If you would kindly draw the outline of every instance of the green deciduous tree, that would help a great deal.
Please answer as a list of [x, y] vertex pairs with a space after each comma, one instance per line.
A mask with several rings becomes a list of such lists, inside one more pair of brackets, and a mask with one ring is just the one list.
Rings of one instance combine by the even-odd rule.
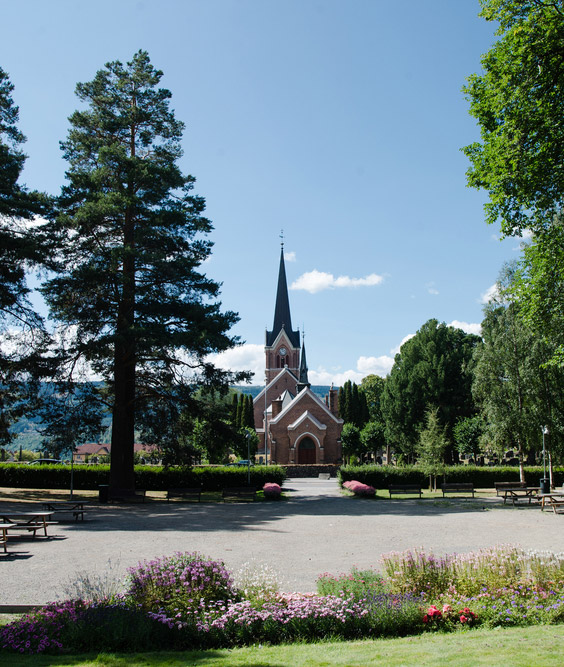
[[227, 334], [237, 317], [233, 312], [221, 312], [217, 298], [220, 286], [198, 271], [201, 264], [211, 253], [211, 243], [204, 238], [213, 228], [203, 214], [204, 200], [192, 193], [194, 178], [183, 174], [177, 163], [182, 154], [180, 143], [183, 127], [169, 108], [170, 91], [157, 87], [163, 74], [151, 65], [147, 52], [139, 51], [128, 64], [109, 62], [90, 82], [77, 85], [76, 93], [86, 107], [70, 116], [71, 130], [62, 146], [68, 165], [67, 182], [58, 201], [59, 213], [49, 232], [58, 239], [60, 259], [59, 274], [45, 285], [44, 293], [54, 316], [68, 328], [69, 340], [66, 352], [69, 360], [84, 359], [105, 380], [112, 393], [111, 487], [133, 489], [133, 448], [136, 417], [147, 403], [169, 407], [185, 395], [175, 388], [196, 386], [197, 382], [223, 384], [234, 379], [204, 361], [209, 353], [225, 350], [237, 342]]
[[445, 428], [450, 445], [447, 449], [447, 461], [452, 459], [452, 429], [459, 418], [472, 415], [475, 411], [471, 390], [472, 378], [472, 358], [473, 352], [480, 338], [432, 319], [425, 323], [413, 338], [404, 343], [396, 357], [381, 397], [381, 406], [386, 425], [386, 438], [399, 454], [408, 460], [414, 456], [421, 430], [425, 427], [427, 411], [432, 407], [437, 409], [440, 422]]
[[470, 103], [470, 112], [479, 122], [482, 140], [463, 149], [472, 163], [467, 177], [469, 185], [486, 190], [490, 198], [485, 206], [487, 222], [500, 222], [502, 234], [511, 235], [532, 231], [535, 236], [531, 248], [525, 255], [522, 279], [519, 284], [520, 313], [547, 339], [554, 337], [556, 349], [551, 361], [564, 365], [564, 297], [562, 212], [564, 200], [564, 83], [564, 2], [560, 0], [481, 0], [483, 18], [499, 23], [498, 40], [482, 59], [483, 73], [471, 76], [465, 89]]
[[343, 455], [349, 464], [352, 457], [361, 457], [363, 453], [363, 444], [360, 435], [360, 429], [354, 424], [349, 422], [344, 424], [341, 435], [342, 449]]
[[449, 443], [445, 427], [441, 425], [438, 413], [438, 408], [430, 408], [427, 411], [426, 415], [425, 426], [421, 431], [419, 441], [416, 448], [418, 463], [427, 475], [429, 475], [431, 483], [430, 487], [436, 491], [436, 477], [444, 470], [444, 455]]
[[[483, 344], [476, 349], [473, 388], [473, 393], [480, 407], [487, 425], [486, 434], [499, 451], [510, 448], [515, 449], [520, 462], [522, 482], [524, 479], [524, 462], [527, 452], [533, 453], [540, 447], [542, 426], [548, 425], [554, 437], [551, 443], [556, 452], [561, 448], [561, 439], [558, 434], [562, 426], [564, 402], [564, 372], [561, 368], [545, 365], [554, 350], [530, 329], [519, 315], [519, 304], [503, 301], [501, 296], [486, 306], [482, 326]], [[500, 279], [500, 292], [506, 292], [505, 288], [512, 280], [512, 267], [506, 267]]]
[[485, 430], [485, 425], [482, 416], [478, 414], [471, 417], [462, 418], [458, 420], [453, 430], [454, 442], [459, 453], [462, 454], [468, 454], [476, 458], [480, 454], [481, 448], [481, 440]]

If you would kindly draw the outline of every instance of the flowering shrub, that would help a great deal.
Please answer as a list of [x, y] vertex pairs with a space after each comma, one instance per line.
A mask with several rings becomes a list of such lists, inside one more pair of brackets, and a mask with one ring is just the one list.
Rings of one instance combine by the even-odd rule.
[[448, 604], [444, 604], [441, 611], [436, 605], [431, 605], [427, 610], [422, 619], [427, 629], [431, 630], [446, 629], [452, 629], [452, 626], [459, 624], [466, 627], [473, 625], [477, 619], [476, 614], [466, 607], [457, 612], [454, 611], [452, 606]]
[[362, 599], [375, 594], [385, 592], [387, 588], [382, 576], [378, 573], [372, 570], [358, 570], [355, 566], [349, 574], [342, 574], [335, 576], [329, 573], [325, 573], [319, 576], [317, 580], [317, 590], [320, 595], [337, 595], [343, 597], [352, 597], [356, 600]]
[[263, 487], [264, 497], [270, 499], [280, 499], [281, 495], [281, 488], [279, 484], [273, 483], [265, 483]]
[[370, 497], [375, 495], [375, 488], [373, 487], [355, 480], [343, 482], [343, 487], [350, 491], [356, 495]]
[[0, 628], [0, 647], [25, 654], [36, 654], [63, 649], [61, 635], [69, 624], [76, 623], [85, 606], [83, 602], [71, 600], [59, 603], [51, 603], [36, 612], [25, 615], [12, 623]]
[[485, 586], [489, 589], [499, 589], [509, 586], [526, 585], [531, 584], [538, 587], [545, 588], [551, 585], [564, 583], [564, 554], [553, 554], [545, 552], [527, 551], [515, 546], [503, 545], [471, 553], [438, 557], [420, 550], [386, 554], [382, 558], [384, 569], [393, 590], [417, 593], [424, 593], [429, 597], [434, 597], [442, 594], [451, 589], [461, 594], [470, 596], [478, 593]]
[[273, 568], [266, 564], [252, 560], [243, 564], [239, 570], [234, 573], [234, 581], [235, 585], [244, 598], [253, 601], [267, 598], [275, 596], [279, 591], [279, 575]]
[[498, 589], [489, 589], [485, 587], [475, 596], [463, 596], [452, 594], [443, 596], [443, 600], [448, 600], [455, 605], [464, 605], [471, 606], [479, 617], [480, 623], [488, 627], [511, 626], [523, 626], [541, 624], [551, 624], [564, 622], [564, 591], [560, 585], [557, 589], [541, 589], [537, 587], [520, 585], [515, 587], [506, 587]]
[[125, 596], [147, 611], [157, 612], [162, 609], [180, 614], [197, 606], [202, 599], [206, 603], [211, 601], [236, 599], [238, 594], [234, 587], [231, 575], [222, 562], [213, 561], [197, 553], [178, 553], [172, 556], [159, 558], [149, 562], [139, 563], [137, 567], [129, 569], [129, 587]]

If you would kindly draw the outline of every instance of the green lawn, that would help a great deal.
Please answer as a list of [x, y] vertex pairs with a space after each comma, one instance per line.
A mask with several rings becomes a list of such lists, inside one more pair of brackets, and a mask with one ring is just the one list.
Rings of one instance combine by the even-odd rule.
[[564, 625], [490, 630], [480, 629], [449, 634], [427, 634], [405, 638], [368, 641], [286, 645], [270, 647], [252, 647], [239, 649], [196, 652], [166, 652], [137, 654], [116, 654], [48, 656], [23, 656], [0, 653], [0, 663], [12, 666], [99, 666], [122, 667], [137, 666], [150, 667], [157, 666], [177, 667], [189, 665], [200, 667], [216, 666], [221, 667], [303, 666], [314, 667], [341, 665], [349, 667], [376, 665], [391, 667], [407, 666], [411, 667], [447, 665], [458, 667], [496, 666], [511, 667], [560, 667], [562, 663], [562, 647], [564, 640]]

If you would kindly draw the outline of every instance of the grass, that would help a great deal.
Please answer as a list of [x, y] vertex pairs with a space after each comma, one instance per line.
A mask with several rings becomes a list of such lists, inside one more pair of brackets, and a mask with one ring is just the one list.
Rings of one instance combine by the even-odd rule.
[[102, 666], [115, 667], [178, 667], [188, 665], [200, 667], [267, 667], [301, 666], [314, 667], [340, 665], [351, 667], [376, 665], [390, 667], [452, 664], [458, 667], [500, 666], [529, 667], [533, 664], [540, 667], [559, 667], [562, 663], [561, 647], [564, 640], [564, 626], [531, 626], [533, 627], [490, 630], [481, 629], [447, 634], [426, 634], [413, 637], [352, 642], [330, 642], [242, 648], [238, 649], [183, 652], [163, 652], [132, 654], [99, 654], [51, 656], [22, 656], [0, 653], [0, 661], [7, 656], [11, 667], [55, 667], [72, 665], [78, 667]]

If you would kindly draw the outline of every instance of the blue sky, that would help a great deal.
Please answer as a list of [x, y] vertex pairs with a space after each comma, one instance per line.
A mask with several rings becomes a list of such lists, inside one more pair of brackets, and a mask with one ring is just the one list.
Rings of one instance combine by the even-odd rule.
[[0, 66], [11, 76], [28, 158], [23, 179], [29, 187], [56, 194], [64, 181], [65, 164], [58, 145], [68, 131], [68, 116], [80, 105], [74, 93], [76, 82], [89, 81], [108, 60], [128, 61], [139, 48], [147, 50], [155, 67], [163, 70], [162, 86], [172, 90], [172, 105], [178, 118], [186, 123], [182, 169], [196, 177], [196, 192], [207, 199], [207, 214], [214, 224], [212, 257], [205, 265], [206, 274], [222, 283], [222, 307], [239, 312], [241, 320], [233, 331], [246, 343], [223, 358], [222, 365], [256, 370], [255, 384], [264, 382], [264, 331], [272, 325], [282, 229], [284, 234], [293, 325], [304, 330], [311, 383], [340, 385], [346, 378], [358, 382], [369, 373], [387, 374], [400, 343], [431, 317], [476, 332], [482, 317], [483, 297], [495, 282], [503, 263], [518, 256], [518, 239], [499, 241], [498, 229], [485, 225], [483, 212], [484, 194], [466, 188], [467, 160], [459, 149], [480, 137], [461, 90], [467, 76], [480, 69], [480, 56], [493, 44], [495, 26], [478, 17], [479, 0], [210, 0], [99, 0], [93, 3], [70, 0], [0, 0], [3, 29], [0, 44]]

